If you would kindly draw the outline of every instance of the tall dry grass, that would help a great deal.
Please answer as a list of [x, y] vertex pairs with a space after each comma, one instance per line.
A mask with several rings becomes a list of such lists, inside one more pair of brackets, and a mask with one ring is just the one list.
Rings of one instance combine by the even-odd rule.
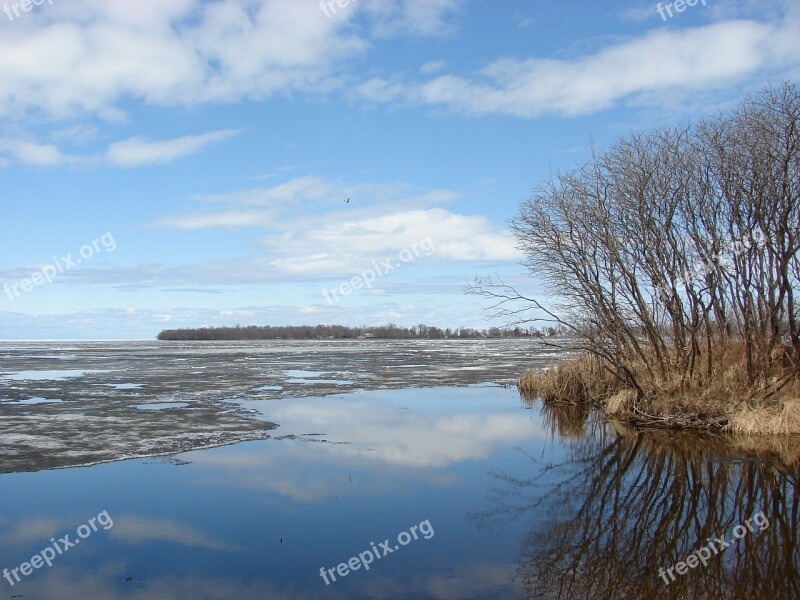
[[710, 373], [700, 373], [688, 380], [683, 373], [674, 371], [659, 377], [649, 372], [644, 361], [630, 361], [624, 367], [635, 375], [638, 389], [627, 383], [591, 354], [554, 365], [542, 371], [527, 370], [518, 381], [518, 388], [526, 394], [537, 397], [548, 403], [586, 404], [600, 409], [607, 415], [621, 421], [643, 425], [726, 431], [748, 434], [800, 434], [800, 383], [791, 367], [781, 368], [779, 361], [766, 381], [756, 385], [749, 385], [742, 364], [743, 345], [731, 342], [717, 356]]

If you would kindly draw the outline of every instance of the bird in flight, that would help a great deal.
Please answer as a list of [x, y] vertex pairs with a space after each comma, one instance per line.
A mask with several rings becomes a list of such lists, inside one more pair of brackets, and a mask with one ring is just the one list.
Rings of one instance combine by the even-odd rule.
[[345, 202], [346, 203], [350, 203], [350, 198], [347, 198]]

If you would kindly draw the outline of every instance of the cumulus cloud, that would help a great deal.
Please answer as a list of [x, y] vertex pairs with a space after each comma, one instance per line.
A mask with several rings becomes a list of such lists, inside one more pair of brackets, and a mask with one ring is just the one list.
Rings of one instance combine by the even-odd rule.
[[45, 7], [19, 21], [20, 26], [4, 31], [0, 41], [0, 114], [38, 110], [59, 118], [89, 112], [109, 118], [119, 118], [119, 103], [128, 98], [164, 106], [236, 100], [245, 97], [261, 99], [283, 91], [324, 89], [332, 85], [327, 79], [335, 62], [361, 50], [364, 44], [354, 37], [338, 33], [334, 23], [322, 16], [317, 3], [291, 0], [204, 2], [197, 0], [160, 1], [144, 0], [131, 3], [78, 0]]
[[[458, 194], [448, 190], [435, 190], [415, 195], [409, 193], [408, 187], [396, 182], [351, 185], [307, 175], [271, 187], [198, 197], [200, 201], [221, 203], [226, 206], [219, 210], [164, 217], [151, 224], [152, 227], [192, 230], [219, 228], [263, 229], [267, 235], [261, 241], [268, 270], [273, 273], [304, 275], [320, 275], [361, 271], [377, 261], [412, 247], [427, 238], [435, 245], [436, 251], [416, 258], [452, 261], [502, 261], [519, 259], [520, 255], [509, 232], [482, 215], [463, 215], [435, 205], [458, 198]], [[297, 219], [295, 207], [301, 204], [303, 217]], [[354, 202], [345, 204], [343, 198], [354, 197]]]
[[[348, 219], [341, 216], [327, 219], [324, 225], [268, 237], [262, 243], [276, 258], [271, 262], [275, 268], [300, 274], [323, 274], [332, 270], [339, 272], [362, 270], [370, 266], [372, 261], [378, 261], [392, 255], [397, 255], [403, 250], [421, 246], [421, 240], [430, 240], [435, 247], [435, 251], [420, 252], [416, 260], [432, 259], [450, 261], [496, 261], [513, 260], [521, 258], [511, 235], [483, 216], [462, 215], [440, 208], [423, 210], [403, 211], [361, 219]], [[287, 249], [291, 249], [291, 254], [285, 255]]]
[[[226, 280], [243, 282], [251, 280], [255, 272], [262, 279], [267, 272], [278, 278], [297, 276], [326, 276], [359, 272], [391, 256], [396, 263], [401, 252], [417, 248], [413, 262], [439, 261], [458, 262], [485, 261], [514, 261], [522, 258], [510, 233], [487, 218], [479, 215], [463, 215], [441, 208], [395, 211], [378, 216], [351, 218], [341, 212], [326, 213], [324, 217], [299, 221], [291, 226], [275, 212], [268, 210], [241, 211], [233, 210], [216, 213], [201, 213], [165, 218], [155, 223], [158, 227], [191, 230], [214, 228], [261, 228], [271, 232], [260, 240], [263, 254], [252, 260], [239, 260], [235, 265], [218, 263], [213, 270]], [[191, 276], [191, 270], [182, 270], [182, 277]], [[210, 277], [209, 269], [204, 269], [205, 277]]]
[[658, 23], [658, 28], [637, 37], [600, 47], [592, 53], [567, 59], [547, 57], [499, 58], [474, 73], [447, 73], [440, 60], [424, 64], [417, 78], [401, 82], [398, 74], [362, 77], [348, 71], [352, 59], [364, 56], [373, 46], [371, 38], [398, 35], [447, 35], [455, 32], [463, 4], [455, 0], [358, 0], [327, 19], [316, 0], [235, 0], [203, 2], [199, 0], [142, 0], [133, 4], [78, 0], [43, 6], [19, 19], [0, 36], [0, 116], [19, 116], [34, 112], [60, 118], [94, 115], [113, 120], [124, 119], [129, 100], [153, 105], [174, 106], [255, 100], [290, 94], [326, 94], [338, 89], [375, 103], [401, 102], [440, 106], [469, 114], [508, 114], [528, 118], [549, 114], [572, 116], [602, 110], [622, 102], [658, 102], [658, 95], [731, 87], [753, 76], [783, 76], [800, 65], [798, 10], [785, 1], [754, 14], [738, 1], [731, 11], [708, 10], [709, 25], [680, 29]]
[[297, 92], [324, 93], [342, 86], [341, 68], [348, 59], [364, 54], [370, 42], [348, 25], [362, 13], [371, 32], [435, 35], [448, 29], [448, 16], [456, 11], [457, 0], [364, 0], [338, 12], [335, 18], [326, 18], [316, 0], [232, 0], [204, 2], [200, 0], [138, 0], [134, 2], [106, 2], [102, 0], [73, 0], [40, 7], [18, 19], [0, 35], [0, 116], [21, 116], [33, 111], [61, 119], [93, 114], [109, 120], [125, 119], [125, 100], [133, 100], [153, 105], [172, 106], [265, 99], [275, 95]]

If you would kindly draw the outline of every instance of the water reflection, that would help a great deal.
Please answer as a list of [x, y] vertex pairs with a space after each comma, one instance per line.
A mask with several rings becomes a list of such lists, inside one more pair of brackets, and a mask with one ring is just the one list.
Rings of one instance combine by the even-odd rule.
[[[405, 598], [409, 599], [616, 598], [798, 598], [797, 503], [797, 443], [773, 443], [771, 449], [738, 447], [723, 439], [630, 430], [605, 424], [593, 413], [571, 407], [521, 409], [517, 393], [493, 386], [455, 389], [412, 389], [279, 401], [242, 401], [242, 406], [280, 424], [269, 439], [185, 453], [173, 459], [141, 459], [92, 467], [0, 475], [0, 568], [16, 566], [40, 550], [55, 533], [72, 531], [90, 515], [108, 508], [115, 525], [5, 592], [27, 598], [124, 598], [168, 600], [175, 598]], [[326, 586], [318, 575], [321, 565], [330, 566], [427, 518], [436, 528], [436, 537], [398, 552], [370, 570]], [[713, 536], [731, 537], [732, 528], [763, 509], [770, 527], [749, 534], [719, 557], [666, 585], [657, 572], [683, 560]], [[500, 528], [475, 528], [474, 514], [482, 525], [506, 524]]]
[[[494, 509], [477, 516], [482, 524], [507, 522], [527, 513], [538, 512], [537, 526], [524, 540], [518, 574], [528, 598], [598, 599], [669, 598], [800, 598], [800, 553], [798, 547], [798, 506], [800, 499], [797, 488], [799, 439], [747, 440], [744, 444], [722, 437], [701, 437], [674, 432], [633, 430], [618, 424], [604, 425], [598, 418], [574, 407], [540, 407], [553, 435], [570, 438], [568, 460], [558, 464], [537, 464], [534, 478], [520, 477], [518, 473], [495, 472]], [[672, 567], [709, 542], [709, 538], [736, 539], [732, 531], [762, 510], [770, 523], [763, 531], [758, 527], [709, 560], [666, 584], [658, 571]]]
[[[25, 598], [117, 598], [171, 600], [176, 598], [253, 599], [259, 598], [314, 599], [512, 600], [519, 596], [520, 585], [514, 581], [519, 540], [527, 533], [527, 523], [493, 532], [478, 531], [466, 514], [488, 507], [485, 489], [487, 469], [524, 470], [526, 460], [512, 449], [517, 445], [536, 455], [550, 444], [537, 414], [521, 409], [516, 392], [494, 386], [396, 390], [280, 401], [242, 400], [241, 405], [280, 425], [269, 439], [183, 453], [173, 458], [140, 459], [81, 468], [0, 475], [0, 571], [29, 559], [53, 536], [72, 531], [90, 515], [107, 508], [115, 524], [61, 557], [52, 568], [38, 570], [5, 592]], [[391, 537], [425, 519], [434, 525], [437, 536], [392, 554], [367, 572], [362, 570], [327, 587], [319, 575], [320, 566], [332, 567], [375, 543]]]

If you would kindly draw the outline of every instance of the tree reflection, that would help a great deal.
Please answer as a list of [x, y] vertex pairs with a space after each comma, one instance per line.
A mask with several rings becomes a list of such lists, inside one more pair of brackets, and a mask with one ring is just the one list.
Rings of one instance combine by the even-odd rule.
[[[505, 473], [494, 473], [497, 483], [494, 489], [495, 509], [478, 516], [482, 523], [503, 521], [524, 514], [536, 514], [539, 524], [524, 540], [518, 572], [527, 598], [599, 599], [666, 598], [800, 598], [800, 553], [798, 549], [798, 439], [780, 440], [783, 447], [757, 448], [762, 444], [750, 439], [748, 452], [732, 440], [721, 437], [701, 437], [676, 432], [633, 430], [616, 424], [606, 425], [584, 413], [564, 407], [541, 407], [552, 434], [568, 440], [567, 460], [557, 465], [544, 465], [533, 478], [524, 479]], [[732, 530], [762, 510], [770, 524], [763, 532], [757, 527], [714, 557], [667, 584], [659, 575], [659, 569], [676, 565], [713, 538], [736, 539]]]

